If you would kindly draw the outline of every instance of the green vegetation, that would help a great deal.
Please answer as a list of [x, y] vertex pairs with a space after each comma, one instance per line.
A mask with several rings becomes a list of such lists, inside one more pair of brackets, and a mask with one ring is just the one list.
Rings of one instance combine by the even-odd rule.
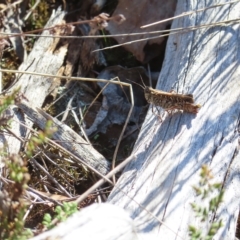
[[47, 121], [44, 131], [38, 131], [38, 132], [37, 136], [32, 136], [28, 143], [27, 148], [26, 155], [30, 158], [35, 150], [37, 146], [43, 145], [43, 144], [48, 142], [48, 137], [49, 139], [52, 135], [56, 130], [56, 129], [52, 127], [52, 123], [51, 121]]
[[57, 223], [65, 221], [67, 218], [73, 214], [78, 211], [77, 206], [77, 204], [73, 202], [73, 203], [64, 202], [63, 205], [63, 207], [57, 205], [54, 211], [56, 213], [54, 216], [54, 218], [53, 219], [49, 213], [47, 213], [45, 214], [43, 220], [43, 224], [47, 229], [51, 229], [56, 226]]
[[[5, 166], [7, 172], [8, 177], [2, 183], [0, 195], [0, 239], [11, 240], [23, 240], [28, 238], [32, 236], [31, 230], [24, 229], [24, 224], [25, 224], [23, 219], [26, 212], [27, 204], [23, 197], [26, 194], [27, 184], [30, 178], [28, 171], [27, 165], [27, 161], [22, 159], [19, 155], [14, 154], [9, 156], [6, 153], [2, 152], [1, 156], [5, 156], [2, 161]], [[18, 90], [13, 92], [13, 94], [1, 98], [0, 111], [0, 118], [1, 124], [3, 128], [7, 128], [9, 125], [10, 118], [5, 116], [5, 110], [9, 107], [16, 102], [20, 101], [21, 97]], [[53, 134], [54, 130], [51, 126], [51, 122], [48, 122], [44, 131], [39, 131], [38, 137], [32, 136], [34, 137], [30, 138], [27, 152], [28, 157], [31, 157], [35, 148], [44, 143], [47, 142], [47, 138]]]
[[[223, 199], [224, 192], [222, 188], [222, 183], [210, 183], [213, 177], [210, 171], [206, 165], [203, 165], [201, 171], [200, 176], [201, 178], [198, 186], [192, 186], [197, 196], [201, 199], [200, 202], [202, 203], [207, 202], [207, 206], [203, 206], [203, 204], [198, 205], [194, 203], [191, 204], [193, 210], [196, 214], [196, 218], [200, 219], [201, 222], [207, 226], [204, 231], [207, 234], [204, 234], [202, 229], [198, 229], [190, 224], [189, 229], [189, 235], [191, 240], [211, 240], [217, 232], [223, 225], [222, 220], [218, 221], [214, 221], [209, 222], [209, 216], [214, 216], [219, 206]], [[220, 192], [214, 198], [209, 195], [213, 195], [214, 191]]]
[[24, 223], [23, 218], [25, 214], [26, 210], [26, 204], [24, 203], [23, 196], [27, 187], [27, 183], [30, 178], [29, 174], [24, 161], [22, 160], [20, 156], [16, 155], [12, 155], [11, 157], [5, 159], [4, 163], [5, 163], [6, 167], [9, 171], [9, 180], [12, 180], [8, 184], [4, 184], [3, 190], [0, 195], [0, 219], [1, 217], [0, 226], [0, 238], [7, 240], [17, 240], [15, 239], [23, 240], [28, 238], [32, 236], [31, 230], [24, 229]]

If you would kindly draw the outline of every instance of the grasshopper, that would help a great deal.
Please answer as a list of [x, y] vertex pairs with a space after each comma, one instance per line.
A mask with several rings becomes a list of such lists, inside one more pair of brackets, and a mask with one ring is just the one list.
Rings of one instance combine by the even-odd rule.
[[196, 114], [201, 106], [202, 105], [196, 104], [194, 104], [193, 94], [179, 94], [173, 91], [167, 92], [161, 90], [157, 90], [152, 88], [145, 85], [143, 81], [142, 80], [143, 86], [139, 84], [134, 82], [136, 84], [143, 88], [145, 97], [148, 103], [152, 104], [152, 113], [153, 111], [153, 105], [158, 106], [162, 108], [170, 114], [172, 114], [174, 110], [181, 110], [185, 112], [194, 113]]
[[145, 86], [144, 90], [144, 94], [147, 101], [147, 102], [152, 104], [156, 106], [162, 107], [163, 109], [169, 113], [170, 113], [175, 110], [181, 110], [185, 112], [194, 113], [198, 113], [198, 109], [202, 106], [198, 104], [194, 104], [193, 94], [179, 94], [172, 91], [170, 92], [166, 92], [161, 90], [157, 90], [150, 87]]

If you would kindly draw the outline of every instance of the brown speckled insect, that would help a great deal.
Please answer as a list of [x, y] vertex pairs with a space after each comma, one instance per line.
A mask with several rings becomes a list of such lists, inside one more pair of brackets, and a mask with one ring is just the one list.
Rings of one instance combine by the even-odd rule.
[[150, 87], [145, 86], [144, 90], [144, 94], [147, 101], [149, 103], [153, 104], [153, 105], [161, 107], [169, 113], [170, 113], [175, 110], [182, 110], [186, 112], [195, 113], [197, 113], [199, 108], [202, 107], [198, 104], [194, 104], [193, 94], [179, 94], [172, 91], [170, 92], [166, 92], [159, 90], [154, 89]]
[[[144, 86], [144, 87], [139, 84], [138, 85], [142, 87], [144, 90], [144, 94], [147, 101], [147, 102], [160, 107], [162, 108], [170, 114], [175, 110], [181, 110], [185, 112], [194, 113], [196, 114], [201, 106], [202, 105], [196, 104], [194, 104], [193, 94], [180, 94], [173, 92], [175, 91], [167, 92], [161, 90], [157, 90], [147, 86], [146, 87], [143, 81], [142, 82]], [[152, 110], [153, 112], [153, 107]]]

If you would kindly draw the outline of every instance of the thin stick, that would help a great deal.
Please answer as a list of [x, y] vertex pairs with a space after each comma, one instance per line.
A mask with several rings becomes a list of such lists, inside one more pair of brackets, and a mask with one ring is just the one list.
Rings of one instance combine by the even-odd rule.
[[[133, 85], [129, 84], [130, 94], [131, 103], [131, 107], [128, 113], [128, 116], [127, 117], [124, 125], [118, 140], [117, 145], [114, 152], [112, 163], [112, 169], [114, 169], [116, 164], [116, 159], [119, 147], [123, 136], [128, 123], [131, 116], [134, 105], [134, 100], [132, 86]], [[115, 184], [116, 179], [115, 181], [115, 174], [113, 178]]]
[[[108, 80], [107, 84], [101, 89], [97, 95], [93, 100], [85, 112], [83, 116], [83, 121], [85, 118], [85, 117], [89, 110], [93, 105], [96, 101], [103, 91], [109, 84], [111, 81], [111, 80]], [[113, 80], [115, 79], [111, 79]]]
[[38, 191], [33, 188], [28, 186], [27, 189], [29, 191], [35, 194], [41, 198], [46, 199], [50, 202], [51, 202], [57, 205], [63, 206], [63, 204], [58, 201], [53, 199], [53, 198], [46, 196], [46, 194], [44, 194]]
[[29, 215], [31, 210], [33, 209], [34, 205], [34, 203], [36, 203], [39, 197], [37, 196], [35, 196], [35, 198], [29, 207], [25, 214], [23, 218], [23, 221], [25, 221], [28, 216]]
[[[1, 35], [4, 35], [10, 37], [26, 36], [29, 37], [41, 37], [62, 38], [77, 38], [81, 39], [92, 38], [103, 38], [116, 37], [131, 36], [135, 36], [147, 34], [154, 34], [166, 32], [168, 32], [171, 30], [164, 30], [148, 32], [132, 33], [121, 34], [107, 35], [81, 36], [70, 36], [52, 35], [54, 36], [44, 35], [31, 34], [29, 33], [37, 32], [41, 32], [45, 30], [50, 30], [56, 27], [64, 26], [69, 25], [82, 24], [93, 21], [94, 20], [84, 20], [86, 21], [72, 22], [73, 23], [55, 25], [55, 26], [43, 29], [39, 29], [27, 32], [21, 33], [10, 33], [0, 32]], [[153, 23], [147, 25], [141, 26], [141, 28], [145, 28], [153, 25], [158, 24], [169, 21], [196, 13], [202, 11], [210, 9], [215, 7], [219, 7], [227, 4], [231, 4], [239, 2], [240, 0], [235, 0], [237, 1], [226, 2], [228, 3], [222, 3], [205, 8], [200, 9], [198, 10], [186, 12], [174, 17], [166, 19]], [[227, 20], [230, 21], [238, 21], [238, 19], [233, 19], [231, 20]], [[218, 22], [214, 23], [210, 25], [218, 24]], [[172, 32], [175, 29], [171, 29]], [[108, 19], [111, 20], [111, 18]]]
[[113, 182], [109, 179], [111, 178], [117, 173], [123, 169], [126, 165], [132, 161], [135, 157], [134, 155], [131, 155], [111, 171], [105, 176], [104, 176], [97, 182], [80, 196], [75, 202], [78, 204], [82, 202], [84, 200], [93, 192], [103, 184], [107, 181], [108, 182]]
[[158, 38], [169, 36], [175, 34], [182, 34], [187, 32], [196, 30], [207, 27], [216, 26], [226, 25], [231, 23], [235, 23], [239, 21], [240, 21], [240, 18], [236, 18], [238, 19], [229, 20], [218, 22], [207, 24], [200, 25], [187, 27], [185, 28], [179, 28], [168, 30], [167, 31], [171, 33], [167, 34], [163, 34], [158, 36], [145, 38], [136, 40], [123, 43], [112, 46], [99, 49], [93, 51], [91, 52], [96, 52], [104, 50], [111, 49], [118, 47], [132, 44], [138, 42], [145, 41]]
[[[28, 34], [24, 34], [24, 37], [35, 37], [54, 38], [71, 39], [87, 39], [104, 38], [120, 37], [129, 36], [136, 36], [148, 34], [156, 34], [164, 32], [168, 32], [171, 30], [160, 30], [158, 31], [145, 32], [129, 33], [118, 34], [108, 35], [91, 35], [81, 36], [59, 35], [48, 35]], [[9, 36], [14, 37], [17, 35], [14, 33], [8, 33], [0, 32], [0, 35], [11, 35]]]
[[[145, 38], [127, 42], [104, 48], [94, 50], [94, 51], [91, 52], [96, 52], [104, 50], [116, 48], [121, 46], [128, 45], [138, 42], [150, 40], [159, 38], [169, 36], [173, 34], [182, 34], [190, 31], [194, 31], [200, 29], [213, 26], [219, 26], [228, 24], [233, 23], [233, 24], [239, 21], [240, 21], [240, 18], [218, 22], [207, 24], [200, 25], [196, 26], [192, 26], [185, 28], [177, 28], [169, 30], [165, 30], [149, 32], [138, 33], [128, 34], [104, 35], [106, 36], [99, 35], [91, 36], [49, 36], [41, 35], [37, 37], [41, 37], [61, 38], [71, 39], [84, 38], [101, 38], [114, 37], [131, 36], [135, 36], [139, 35], [148, 34], [167, 33], [158, 36]], [[28, 34], [25, 35], [28, 36], [32, 36], [36, 37], [36, 35]], [[5, 35], [7, 34], [5, 33], [0, 33], [0, 34]], [[11, 35], [14, 36], [14, 35], [15, 34]]]
[[[73, 108], [71, 108], [71, 112], [75, 121], [78, 125], [80, 130], [86, 141], [90, 144], [91, 144], [89, 140], [87, 135], [86, 135], [85, 131], [82, 126], [79, 120], [79, 118], [78, 118], [76, 113]], [[81, 121], [82, 123], [82, 118], [80, 115]]]
[[70, 99], [69, 99], [65, 112], [64, 110], [64, 114], [63, 114], [61, 122], [65, 122], [70, 110], [72, 109], [72, 103], [74, 99], [77, 94], [77, 92], [76, 91]]
[[37, 7], [41, 1], [42, 0], [37, 0], [34, 5], [34, 6], [31, 7], [31, 8], [28, 12], [24, 18], [24, 21], [26, 21]]
[[53, 78], [57, 78], [71, 80], [83, 81], [96, 82], [100, 82], [111, 83], [119, 85], [127, 86], [131, 85], [129, 83], [114, 81], [116, 80], [109, 80], [103, 79], [89, 78], [77, 77], [61, 76], [49, 74], [40, 73], [34, 72], [22, 71], [16, 70], [4, 69], [0, 69], [0, 72], [16, 73], [20, 73], [25, 74], [39, 76]]
[[173, 20], [179, 18], [191, 15], [195, 13], [196, 13], [207, 10], [217, 7], [224, 6], [224, 5], [236, 3], [240, 1], [240, 0], [236, 0], [234, 1], [227, 2], [225, 3], [221, 3], [214, 5], [204, 8], [199, 9], [197, 10], [185, 12], [181, 14], [174, 17], [169, 18], [159, 21], [149, 24], [139, 27], [141, 28], [145, 28], [155, 25], [165, 22]]
[[78, 122], [80, 129], [82, 133], [85, 138], [86, 141], [90, 144], [89, 138], [88, 137], [85, 131], [84, 126], [85, 126], [84, 122], [83, 115], [81, 107], [81, 101], [79, 104], [79, 100], [77, 96], [78, 102], [77, 100], [79, 114], [80, 118], [80, 122], [78, 119]]
[[[36, 33], [40, 33], [46, 30], [53, 30], [55, 28], [60, 27], [64, 27], [69, 26], [82, 24], [89, 23], [98, 23], [98, 20], [94, 19], [89, 20], [85, 20], [73, 22], [62, 24], [58, 24], [51, 27], [44, 28], [38, 29], [33, 30], [21, 33], [11, 34], [2, 34], [4, 35], [8, 35], [5, 37], [0, 37], [0, 39], [12, 37], [16, 37], [23, 36], [26, 34]], [[104, 16], [107, 18], [102, 20], [106, 20], [105, 21], [115, 20], [115, 17], [108, 17]]]

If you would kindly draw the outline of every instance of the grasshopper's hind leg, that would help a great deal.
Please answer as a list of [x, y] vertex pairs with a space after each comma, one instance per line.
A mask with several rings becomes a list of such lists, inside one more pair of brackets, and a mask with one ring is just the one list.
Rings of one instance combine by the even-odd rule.
[[155, 106], [156, 110], [157, 108], [157, 114], [154, 110], [153, 107], [154, 107], [152, 103], [152, 113], [157, 116], [161, 124], [163, 121], [160, 111], [159, 113], [159, 109]]

